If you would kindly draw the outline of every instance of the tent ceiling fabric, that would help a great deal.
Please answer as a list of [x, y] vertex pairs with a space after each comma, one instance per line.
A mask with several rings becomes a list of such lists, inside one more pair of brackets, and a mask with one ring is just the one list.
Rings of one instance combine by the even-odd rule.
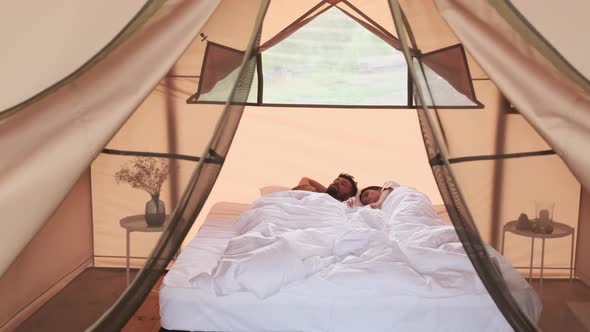
[[[582, 87], [571, 80], [532, 45], [518, 32], [487, 2], [475, 2], [464, 0], [435, 0], [441, 13], [465, 46], [490, 76], [509, 100], [561, 157], [585, 188], [590, 188], [590, 115], [590, 94]], [[585, 23], [579, 22], [578, 30]], [[583, 47], [577, 51], [586, 52]], [[577, 23], [570, 20], [571, 25]], [[496, 45], [492, 49], [488, 45]]]
[[[97, 64], [74, 81], [26, 108], [17, 112], [0, 124], [0, 147], [5, 157], [0, 160], [0, 207], [6, 220], [19, 220], [13, 226], [0, 234], [3, 250], [0, 256], [0, 273], [1, 275], [29, 240], [48, 218], [80, 175], [89, 165], [125, 121], [168, 71], [199, 31], [218, 4], [218, 0], [200, 1], [168, 1], [158, 12], [126, 41]], [[35, 209], [25, 208], [32, 205]]]
[[3, 27], [0, 31], [0, 41], [3, 50], [0, 65], [0, 111], [19, 104], [69, 75], [89, 60], [114, 38], [129, 23], [145, 4], [148, 0], [130, 0], [119, 2], [110, 1], [76, 0], [41, 1], [34, 2], [15, 0], [2, 1], [0, 17]]
[[545, 1], [540, 6], [537, 1], [519, 0], [511, 0], [510, 2], [541, 35], [574, 67], [590, 81], [590, 43], [587, 42], [588, 38], [585, 34], [590, 30], [590, 21], [587, 16], [590, 11], [590, 2], [586, 0], [550, 1]]

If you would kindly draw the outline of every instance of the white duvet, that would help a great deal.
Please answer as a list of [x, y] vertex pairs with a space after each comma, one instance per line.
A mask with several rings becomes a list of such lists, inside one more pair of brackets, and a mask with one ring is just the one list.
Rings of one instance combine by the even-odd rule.
[[[194, 287], [211, 288], [218, 295], [228, 295], [237, 292], [250, 292], [262, 299], [269, 297], [283, 289], [305, 283], [314, 295], [336, 296], [342, 294], [410, 295], [431, 298], [483, 293], [487, 293], [463, 249], [453, 227], [442, 223], [438, 218], [428, 198], [410, 187], [398, 187], [389, 196], [380, 210], [363, 207], [353, 209], [325, 194], [296, 191], [280, 192], [260, 198], [240, 218], [236, 225], [237, 236], [231, 240], [215, 268], [209, 273], [201, 273], [190, 280]], [[521, 287], [527, 287], [523, 278], [510, 278]]]

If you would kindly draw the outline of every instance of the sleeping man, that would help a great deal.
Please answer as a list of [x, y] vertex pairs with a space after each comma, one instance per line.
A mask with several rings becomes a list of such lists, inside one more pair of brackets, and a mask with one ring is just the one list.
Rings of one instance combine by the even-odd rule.
[[354, 177], [346, 173], [341, 173], [327, 188], [318, 182], [307, 177], [302, 178], [297, 186], [292, 189], [295, 190], [301, 190], [315, 192], [325, 193], [342, 202], [356, 195], [358, 190], [357, 183], [354, 179]]

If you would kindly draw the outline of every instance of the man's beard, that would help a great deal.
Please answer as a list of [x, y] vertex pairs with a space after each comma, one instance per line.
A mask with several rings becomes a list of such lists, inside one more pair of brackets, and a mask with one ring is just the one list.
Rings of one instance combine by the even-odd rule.
[[340, 201], [343, 201], [347, 199], [346, 194], [340, 192], [338, 188], [336, 186], [332, 185], [331, 185], [326, 189], [326, 193], [336, 199]]

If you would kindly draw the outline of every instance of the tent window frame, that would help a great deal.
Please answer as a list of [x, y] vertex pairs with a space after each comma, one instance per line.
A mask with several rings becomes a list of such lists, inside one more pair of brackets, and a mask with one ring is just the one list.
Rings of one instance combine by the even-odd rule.
[[[416, 104], [414, 100], [415, 94], [415, 86], [407, 67], [407, 99], [405, 105], [346, 105], [324, 104], [280, 103], [264, 103], [264, 94], [262, 62], [262, 52], [273, 46], [266, 47], [264, 46], [277, 37], [275, 36], [258, 48], [255, 54], [256, 59], [257, 81], [256, 102], [251, 102], [233, 103], [247, 106], [268, 107], [311, 108], [378, 109], [421, 109], [421, 106]], [[465, 50], [462, 44], [459, 43], [422, 54], [419, 50], [413, 49], [413, 55], [421, 64], [421, 58], [427, 56], [439, 53], [458, 47], [462, 56], [462, 61], [468, 78], [471, 97], [465, 96], [472, 101], [475, 105], [428, 105], [437, 109], [482, 109], [486, 106], [480, 102], [477, 98]], [[286, 27], [281, 33], [305, 19], [314, 19], [329, 9], [336, 8], [357, 22], [362, 27], [371, 33], [375, 34], [355, 17], [335, 4], [343, 3], [374, 25], [375, 29], [382, 33], [387, 37], [397, 40], [395, 36], [375, 22], [369, 17], [347, 1], [343, 0], [334, 3], [330, 3], [318, 13], [308, 17], [316, 9], [320, 7], [326, 3], [322, 1]], [[189, 97], [186, 101], [187, 104], [225, 104], [227, 101], [204, 101], [199, 99], [202, 93], [202, 83], [204, 78], [206, 78], [204, 74], [210, 49], [210, 47], [219, 47], [232, 52], [243, 54], [245, 52], [208, 40], [207, 43], [202, 64], [198, 87], [196, 93]], [[308, 20], [302, 27], [309, 23]], [[388, 44], [393, 48], [387, 41], [383, 42]]]

